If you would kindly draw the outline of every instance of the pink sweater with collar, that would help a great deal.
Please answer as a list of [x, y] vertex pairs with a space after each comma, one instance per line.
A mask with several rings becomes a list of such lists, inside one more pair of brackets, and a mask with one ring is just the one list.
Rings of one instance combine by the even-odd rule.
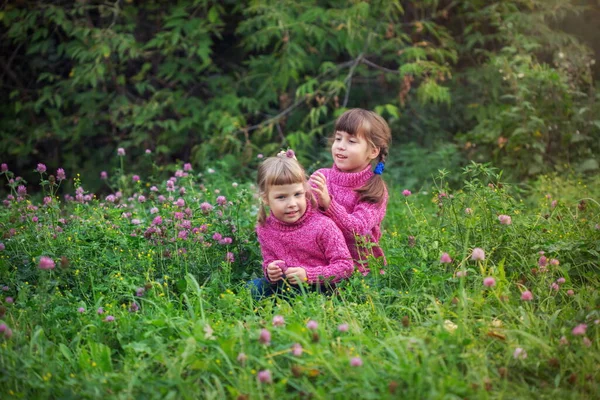
[[292, 224], [285, 223], [278, 220], [271, 214], [262, 225], [257, 225], [256, 229], [263, 259], [263, 271], [268, 280], [266, 269], [269, 263], [276, 260], [283, 260], [288, 267], [301, 267], [306, 270], [309, 283], [316, 283], [324, 281], [319, 277], [328, 278], [335, 282], [348, 277], [353, 273], [353, 265], [351, 256], [342, 233], [333, 221], [312, 209], [309, 202], [306, 212], [299, 220]]
[[[359, 194], [354, 190], [363, 186], [374, 174], [369, 164], [363, 171], [355, 173], [348, 173], [340, 171], [335, 165], [331, 168], [317, 170], [327, 178], [327, 186], [331, 199], [330, 206], [324, 214], [336, 223], [343, 233], [350, 252], [359, 270], [366, 275], [369, 271], [366, 264], [370, 251], [375, 258], [383, 257], [385, 263], [385, 257], [383, 251], [378, 245], [381, 235], [381, 223], [385, 215], [388, 201], [388, 193], [386, 188], [383, 200], [380, 204], [374, 204], [359, 201]], [[367, 242], [376, 244], [369, 249], [356, 243], [355, 235], [363, 237]]]

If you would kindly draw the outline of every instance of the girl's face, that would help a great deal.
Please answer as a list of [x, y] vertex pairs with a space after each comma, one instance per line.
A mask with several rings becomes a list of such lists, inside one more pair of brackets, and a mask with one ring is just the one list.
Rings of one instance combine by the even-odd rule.
[[267, 194], [266, 198], [263, 199], [270, 209], [273, 214], [279, 221], [287, 223], [293, 223], [297, 221], [303, 216], [306, 211], [307, 207], [306, 189], [305, 185], [301, 183], [296, 184], [278, 185], [271, 186]]
[[339, 170], [350, 173], [355, 172], [359, 172], [365, 169], [369, 163], [379, 155], [379, 149], [372, 146], [368, 143], [366, 139], [358, 135], [351, 135], [344, 131], [336, 131], [331, 150], [333, 159], [335, 164]]

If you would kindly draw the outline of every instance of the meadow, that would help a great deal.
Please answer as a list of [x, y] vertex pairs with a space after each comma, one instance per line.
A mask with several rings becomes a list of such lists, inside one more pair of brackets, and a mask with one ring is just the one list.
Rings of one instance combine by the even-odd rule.
[[[124, 150], [119, 154], [120, 168], [102, 175], [106, 187], [97, 195], [86, 191], [86, 176], [37, 164], [39, 182], [23, 182], [3, 163], [1, 175], [8, 195], [0, 208], [0, 304], [0, 398], [220, 399], [419, 398], [442, 399], [485, 398], [594, 398], [599, 394], [600, 296], [598, 292], [600, 249], [600, 178], [544, 176], [527, 185], [514, 186], [502, 181], [502, 173], [488, 166], [474, 163], [457, 172], [464, 183], [457, 189], [448, 188], [446, 171], [420, 189], [411, 191], [390, 183], [390, 198], [382, 242], [388, 264], [373, 259], [369, 276], [356, 275], [339, 285], [332, 295], [305, 293], [253, 301], [244, 283], [261, 273], [259, 251], [254, 230], [257, 208], [255, 189], [251, 182], [236, 182], [216, 164], [200, 172], [190, 164], [154, 166], [150, 151], [147, 171], [127, 171]], [[67, 181], [75, 190], [64, 195]], [[36, 186], [35, 196], [26, 192]]]

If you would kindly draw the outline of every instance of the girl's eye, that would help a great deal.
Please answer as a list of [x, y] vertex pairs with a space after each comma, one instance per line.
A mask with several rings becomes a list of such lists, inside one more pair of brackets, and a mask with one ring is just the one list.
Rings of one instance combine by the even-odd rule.
[[356, 143], [356, 141], [355, 140], [351, 140], [348, 142], [352, 143]]
[[298, 197], [302, 196], [304, 194], [302, 193], [298, 192], [300, 193], [296, 193], [295, 196]]
[[340, 137], [336, 137], [335, 140], [335, 141], [339, 141], [342, 139]]

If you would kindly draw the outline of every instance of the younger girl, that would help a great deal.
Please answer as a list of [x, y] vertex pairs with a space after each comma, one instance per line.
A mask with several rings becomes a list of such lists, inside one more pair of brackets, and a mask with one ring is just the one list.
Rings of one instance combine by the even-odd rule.
[[[387, 188], [381, 176], [383, 172], [391, 139], [391, 131], [384, 119], [375, 113], [362, 109], [350, 109], [341, 115], [336, 122], [331, 150], [334, 163], [332, 168], [318, 170], [311, 176], [310, 181], [317, 196], [320, 210], [335, 222], [342, 231], [353, 258], [360, 272], [365, 275], [370, 271], [367, 267], [367, 258], [371, 255], [377, 258], [384, 257], [383, 251], [378, 245], [381, 234], [381, 223], [385, 215], [388, 198]], [[371, 164], [378, 161], [373, 171]]]
[[[327, 282], [336, 282], [349, 276], [353, 271], [352, 258], [340, 230], [332, 220], [315, 211], [305, 172], [296, 159], [293, 152], [289, 150], [274, 157], [267, 158], [259, 167], [257, 181], [261, 203], [256, 230], [261, 249], [265, 279], [254, 280], [250, 286], [255, 298], [275, 293], [282, 288], [283, 279], [287, 278], [289, 283], [296, 284], [302, 282], [317, 285]], [[270, 216], [266, 215], [265, 206], [270, 207]]]

